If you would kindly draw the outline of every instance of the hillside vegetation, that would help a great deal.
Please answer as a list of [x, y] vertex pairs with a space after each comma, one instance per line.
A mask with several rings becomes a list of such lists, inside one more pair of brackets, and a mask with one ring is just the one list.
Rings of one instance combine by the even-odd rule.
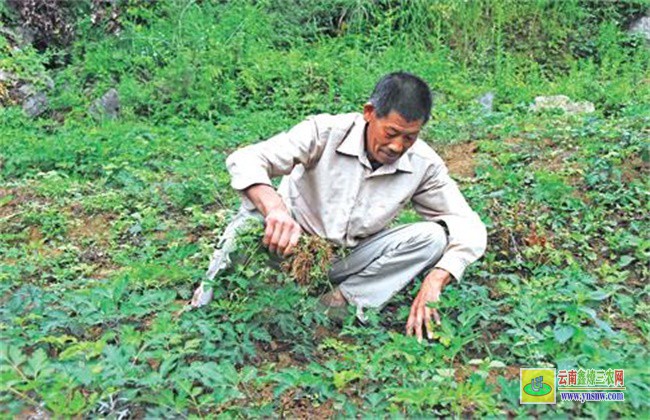
[[[0, 1], [0, 385], [1, 416], [142, 418], [265, 417], [401, 417], [462, 416], [650, 417], [649, 339], [650, 333], [650, 181], [650, 43], [627, 27], [650, 10], [650, 2], [476, 0], [472, 1], [252, 0], [222, 1], [178, 0]], [[239, 243], [240, 264], [216, 278], [215, 300], [203, 310], [187, 310], [194, 287], [203, 280], [214, 246], [240, 200], [229, 184], [224, 158], [238, 147], [270, 137], [312, 114], [360, 111], [378, 78], [396, 69], [414, 72], [429, 82], [436, 95], [433, 115], [421, 137], [446, 159], [465, 196], [489, 228], [487, 254], [469, 269], [462, 282], [447, 287], [438, 306], [443, 319], [433, 341], [421, 343], [402, 334], [419, 279], [381, 312], [369, 312], [369, 325], [358, 324], [352, 311], [341, 328], [315, 310], [318, 295], [329, 289], [321, 264], [311, 266], [311, 282], [298, 284], [287, 271], [271, 267], [254, 231]], [[625, 369], [625, 401], [519, 405], [519, 367]], [[553, 95], [594, 103], [595, 112], [574, 114], [557, 109], [530, 110], [536, 97]], [[24, 108], [27, 100], [46, 97], [46, 104], [31, 118]], [[99, 101], [113, 88], [120, 106], [108, 112]], [[329, 250], [318, 244], [303, 244], [305, 252], [324, 258]], [[394, 223], [417, 221], [414, 211], [405, 210]]]

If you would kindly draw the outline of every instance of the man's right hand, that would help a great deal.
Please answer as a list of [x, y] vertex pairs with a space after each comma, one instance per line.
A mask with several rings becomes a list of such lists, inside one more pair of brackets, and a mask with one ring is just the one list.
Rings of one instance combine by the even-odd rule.
[[263, 244], [268, 247], [269, 251], [280, 256], [288, 256], [297, 244], [302, 232], [300, 225], [294, 220], [286, 209], [276, 209], [269, 212], [265, 218], [265, 234], [263, 240]]
[[268, 247], [269, 251], [275, 253], [280, 256], [285, 256], [289, 255], [297, 244], [302, 231], [300, 225], [294, 220], [278, 194], [271, 186], [264, 184], [254, 184], [244, 191], [246, 195], [265, 218], [265, 234], [263, 240], [263, 244]]

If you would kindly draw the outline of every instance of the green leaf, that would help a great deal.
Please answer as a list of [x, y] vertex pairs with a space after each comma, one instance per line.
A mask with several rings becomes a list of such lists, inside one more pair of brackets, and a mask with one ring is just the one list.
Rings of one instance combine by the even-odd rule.
[[39, 376], [39, 375], [45, 368], [48, 364], [48, 359], [47, 355], [43, 349], [40, 348], [34, 351], [34, 352], [28, 361], [29, 371], [30, 375], [35, 378]]
[[19, 366], [23, 364], [27, 359], [25, 355], [21, 352], [20, 348], [13, 346], [9, 346], [7, 356], [8, 356], [8, 360], [15, 366]]
[[595, 291], [593, 291], [589, 294], [589, 298], [592, 300], [601, 301], [607, 299], [609, 296], [609, 294], [599, 290]]
[[595, 318], [596, 316], [596, 311], [590, 307], [582, 306], [578, 308], [581, 312], [585, 313], [591, 317], [591, 318]]
[[339, 391], [343, 389], [350, 382], [356, 379], [362, 378], [359, 372], [351, 370], [343, 370], [345, 371], [336, 372], [334, 373], [333, 382], [335, 386]]
[[618, 265], [620, 266], [619, 267], [623, 268], [627, 266], [633, 262], [635, 258], [633, 256], [629, 255], [623, 255], [619, 260]]
[[76, 337], [68, 335], [62, 335], [58, 336], [47, 336], [42, 338], [37, 341], [50, 344], [53, 344], [60, 348], [64, 346], [68, 343], [73, 343], [77, 342]]
[[489, 368], [505, 368], [506, 366], [503, 362], [496, 360], [494, 360], [489, 363]]
[[12, 195], [6, 195], [8, 196], [1, 197], [0, 200], [0, 207], [2, 207], [7, 204], [11, 202], [14, 198], [14, 196]]
[[604, 321], [597, 317], [594, 317], [594, 321], [598, 327], [604, 331], [609, 335], [614, 335], [615, 333], [614, 331], [608, 323]]
[[175, 368], [178, 358], [179, 357], [176, 356], [172, 357], [168, 357], [164, 359], [160, 366], [159, 371], [161, 377], [166, 378], [171, 371]]
[[73, 344], [64, 350], [59, 356], [59, 360], [69, 360], [74, 358], [79, 355], [83, 355], [86, 360], [97, 357], [102, 353], [106, 344], [104, 341], [99, 341], [97, 342], [81, 342]]
[[555, 338], [558, 343], [562, 344], [568, 341], [575, 334], [575, 330], [573, 326], [567, 325], [559, 325], [555, 327], [553, 332]]

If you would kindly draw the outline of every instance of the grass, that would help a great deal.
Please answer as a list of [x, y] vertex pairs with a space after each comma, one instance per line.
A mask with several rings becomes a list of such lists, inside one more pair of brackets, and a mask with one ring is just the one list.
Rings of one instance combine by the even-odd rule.
[[[649, 110], [648, 53], [637, 38], [621, 35], [625, 23], [648, 3], [598, 4], [579, 2], [451, 2], [373, 3], [334, 0], [289, 13], [299, 2], [213, 4], [209, 2], [164, 1], [148, 4], [128, 1], [121, 6], [121, 36], [107, 35], [83, 16], [77, 22], [77, 42], [63, 51], [10, 50], [2, 37], [0, 64], [23, 78], [54, 78], [49, 115], [31, 121], [15, 106], [0, 108], [0, 411], [5, 418], [44, 412], [56, 416], [153, 417], [460, 416], [648, 417], [648, 326], [650, 317], [648, 215]], [[340, 328], [315, 311], [317, 295], [328, 288], [316, 260], [303, 261], [299, 274], [311, 268], [316, 284], [298, 285], [288, 272], [271, 268], [255, 234], [243, 238], [241, 263], [218, 278], [214, 302], [201, 311], [186, 310], [194, 286], [202, 280], [214, 245], [238, 202], [224, 167], [225, 156], [240, 145], [268, 137], [312, 113], [358, 110], [379, 74], [396, 69], [415, 71], [429, 80], [439, 97], [424, 139], [444, 155], [469, 202], [489, 227], [489, 248], [483, 259], [471, 267], [463, 282], [446, 288], [439, 306], [443, 321], [433, 341], [421, 344], [402, 334], [418, 280], [380, 313], [369, 313], [370, 326], [358, 326], [352, 313]], [[559, 403], [553, 406], [519, 405], [519, 367], [625, 368], [625, 402]], [[557, 93], [596, 103], [597, 113], [580, 116], [527, 111], [535, 95]], [[91, 101], [114, 85], [120, 93], [123, 114], [116, 120], [95, 120], [86, 113]], [[494, 110], [484, 113], [474, 99], [488, 91], [496, 92]], [[418, 216], [406, 210], [395, 223], [415, 221]], [[327, 250], [304, 243], [308, 254]], [[69, 54], [66, 66], [51, 58]]]

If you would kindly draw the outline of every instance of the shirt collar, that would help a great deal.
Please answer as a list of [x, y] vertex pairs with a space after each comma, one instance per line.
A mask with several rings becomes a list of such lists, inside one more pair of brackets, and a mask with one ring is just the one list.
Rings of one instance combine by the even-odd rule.
[[[364, 140], [365, 140], [364, 131], [367, 123], [360, 114], [354, 121], [347, 135], [337, 148], [337, 152], [350, 156], [354, 156], [358, 158], [362, 165], [368, 168], [371, 168], [365, 149]], [[373, 175], [393, 174], [397, 171], [412, 173], [413, 169], [410, 159], [410, 149], [396, 161], [387, 165], [383, 165], [373, 172]]]

